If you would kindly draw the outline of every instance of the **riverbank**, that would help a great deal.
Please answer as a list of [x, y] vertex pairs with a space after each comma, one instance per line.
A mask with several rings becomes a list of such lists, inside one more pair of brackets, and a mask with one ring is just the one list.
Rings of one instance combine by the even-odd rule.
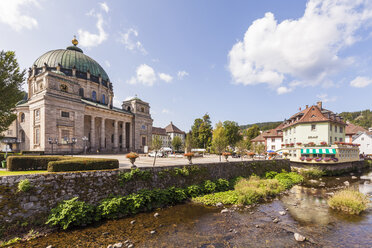
[[[318, 182], [308, 186], [296, 186], [268, 202], [263, 204], [241, 208], [232, 206], [210, 207], [189, 203], [170, 207], [121, 219], [108, 221], [89, 227], [57, 232], [25, 243], [16, 244], [12, 247], [37, 247], [44, 248], [50, 245], [57, 247], [68, 247], [72, 244], [82, 247], [106, 247], [111, 244], [127, 242], [137, 247], [295, 247], [368, 247], [372, 239], [372, 209], [368, 209], [359, 216], [352, 216], [331, 210], [327, 204], [328, 197], [338, 190], [346, 187], [345, 182], [349, 182], [351, 187], [360, 191], [372, 198], [372, 171], [361, 174], [346, 175], [338, 177], [323, 177]], [[300, 243], [294, 239], [294, 233], [298, 233], [306, 237], [306, 241]], [[226, 207], [228, 211], [224, 213], [220, 211]], [[277, 218], [277, 223], [272, 222]], [[284, 216], [279, 212], [285, 212]], [[321, 181], [325, 184], [320, 186]]]

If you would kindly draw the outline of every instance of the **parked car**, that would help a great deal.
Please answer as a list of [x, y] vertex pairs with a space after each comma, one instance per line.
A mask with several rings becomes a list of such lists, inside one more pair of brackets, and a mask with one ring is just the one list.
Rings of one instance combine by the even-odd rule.
[[[162, 157], [165, 155], [161, 152], [157, 152], [159, 153], [156, 153], [156, 156], [158, 157]], [[147, 156], [151, 157], [155, 157], [155, 153], [154, 151], [147, 154], [149, 155]]]

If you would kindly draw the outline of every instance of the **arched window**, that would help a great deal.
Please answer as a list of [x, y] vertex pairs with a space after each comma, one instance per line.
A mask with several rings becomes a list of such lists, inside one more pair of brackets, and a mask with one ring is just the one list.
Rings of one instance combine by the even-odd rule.
[[79, 96], [84, 97], [84, 90], [85, 89], [81, 88], [79, 90]]
[[112, 134], [111, 137], [111, 143], [114, 143], [114, 134]]
[[105, 95], [103, 93], [102, 96], [101, 102], [104, 104], [106, 104], [106, 102]]
[[130, 111], [131, 111], [131, 109], [128, 105], [127, 110]]
[[96, 101], [97, 97], [96, 96], [96, 92], [94, 91], [92, 91], [92, 100], [95, 101]]
[[25, 115], [26, 114], [22, 113], [20, 115], [20, 120], [21, 124], [23, 122], [25, 122]]
[[21, 142], [25, 142], [25, 132], [22, 130], [21, 129], [19, 134], [20, 136], [20, 140]]

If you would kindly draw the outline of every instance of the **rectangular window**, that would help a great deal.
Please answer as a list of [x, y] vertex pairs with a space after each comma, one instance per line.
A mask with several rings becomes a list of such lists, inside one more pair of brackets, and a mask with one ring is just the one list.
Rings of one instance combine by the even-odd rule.
[[12, 135], [12, 130], [8, 130], [7, 133], [7, 135]]
[[337, 132], [337, 126], [335, 126], [334, 131]]
[[343, 138], [339, 138], [339, 141], [342, 142], [343, 142]]
[[293, 133], [296, 133], [296, 127], [293, 128]]
[[275, 138], [272, 138], [272, 142], [275, 142]]
[[340, 127], [339, 130], [340, 133], [343, 133], [343, 127]]
[[61, 113], [61, 117], [64, 117], [69, 118], [69, 112], [62, 111]]
[[61, 133], [61, 143], [63, 144], [67, 144], [67, 140], [69, 139], [69, 130], [62, 130]]
[[39, 120], [40, 118], [40, 111], [41, 110], [38, 109], [34, 110], [34, 116], [35, 120]]
[[146, 137], [142, 137], [142, 146], [146, 146]]
[[335, 142], [337, 142], [337, 137], [335, 137]]
[[274, 150], [275, 150], [275, 145], [272, 145], [271, 149]]
[[317, 125], [313, 124], [311, 126], [311, 131], [315, 131], [316, 130], [316, 126]]
[[35, 137], [34, 144], [39, 144], [40, 142], [40, 130], [41, 129], [37, 128], [35, 130]]
[[330, 125], [330, 131], [332, 131], [332, 125]]
[[331, 145], [333, 141], [332, 140], [332, 136], [330, 136], [330, 143]]

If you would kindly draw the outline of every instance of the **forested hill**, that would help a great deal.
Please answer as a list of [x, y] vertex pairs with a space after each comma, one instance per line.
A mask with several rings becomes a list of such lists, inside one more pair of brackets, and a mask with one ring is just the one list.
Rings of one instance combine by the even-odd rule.
[[338, 115], [342, 116], [344, 119], [344, 121], [349, 121], [354, 124], [361, 126], [367, 129], [371, 127], [372, 127], [372, 114], [371, 110], [362, 110], [364, 111], [348, 112], [343, 112]]
[[281, 121], [278, 121], [274, 122], [265, 122], [250, 124], [245, 125], [241, 125], [240, 128], [243, 130], [252, 127], [253, 125], [257, 125], [261, 131], [264, 131], [276, 128], [278, 126], [283, 122]]

